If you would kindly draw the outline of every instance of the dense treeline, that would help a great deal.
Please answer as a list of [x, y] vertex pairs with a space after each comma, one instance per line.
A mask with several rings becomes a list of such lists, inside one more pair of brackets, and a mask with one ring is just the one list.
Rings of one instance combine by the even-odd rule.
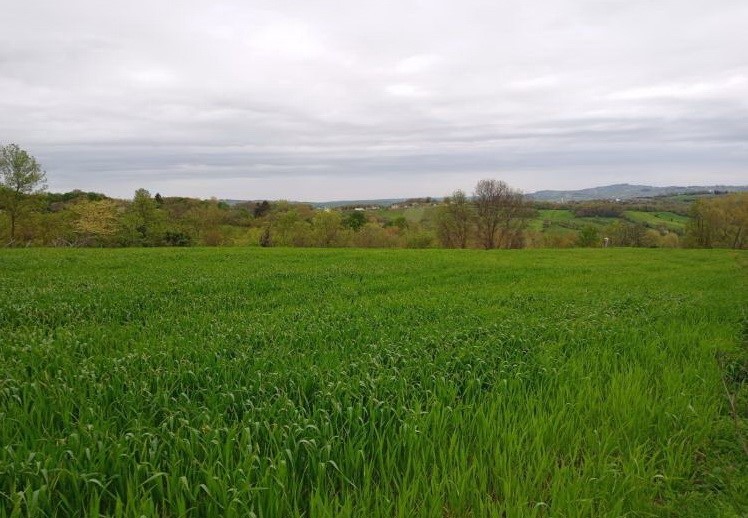
[[[0, 238], [5, 246], [81, 246], [104, 247], [149, 246], [219, 246], [400, 247], [493, 248], [603, 246], [607, 237], [609, 246], [672, 247], [676, 246], [746, 248], [748, 194], [733, 194], [701, 199], [694, 204], [686, 232], [681, 235], [651, 223], [629, 221], [623, 216], [597, 226], [584, 221], [594, 221], [597, 216], [556, 221], [552, 224], [568, 232], [556, 233], [548, 231], [549, 221], [543, 221], [538, 209], [517, 194], [504, 205], [497, 205], [494, 212], [463, 192], [457, 191], [439, 203], [420, 204], [422, 215], [418, 221], [408, 219], [394, 210], [316, 209], [310, 205], [278, 201], [248, 202], [230, 205], [222, 201], [152, 195], [145, 189], [139, 189], [131, 200], [112, 199], [95, 192], [39, 193], [24, 196], [15, 213], [14, 230], [11, 236], [11, 213], [2, 204], [0, 214]], [[537, 229], [528, 227], [532, 220], [542, 223]], [[602, 222], [612, 219], [600, 216]]]
[[[245, 246], [465, 248], [487, 248], [632, 246], [641, 247], [718, 247], [745, 248], [748, 244], [745, 234], [748, 226], [748, 193], [703, 197], [687, 203], [669, 200], [597, 201], [560, 204], [530, 202], [522, 193], [497, 180], [481, 180], [470, 195], [459, 190], [439, 201], [431, 198], [414, 198], [389, 208], [352, 206], [318, 210], [311, 205], [281, 201], [257, 201], [236, 203], [180, 197], [165, 197], [139, 188], [131, 200], [114, 199], [94, 192], [45, 193], [46, 175], [34, 158], [14, 145], [0, 147], [0, 243], [6, 246], [78, 246], [101, 247], [156, 246]], [[642, 218], [641, 210], [684, 220], [689, 225], [656, 218]], [[544, 217], [548, 213], [569, 213], [566, 219]], [[404, 210], [418, 210], [418, 217], [406, 217]]]
[[717, 191], [710, 193], [692, 193], [681, 196], [661, 196], [650, 198], [639, 198], [620, 200], [612, 200], [566, 201], [562, 202], [550, 201], [532, 201], [535, 209], [556, 210], [563, 209], [573, 211], [578, 217], [590, 217], [594, 216], [605, 217], [618, 217], [626, 211], [642, 211], [646, 212], [659, 211], [665, 211], [689, 217], [692, 203], [703, 197], [711, 197], [730, 194], [726, 192]]
[[692, 247], [707, 248], [717, 247], [742, 249], [748, 247], [748, 240], [745, 235], [748, 230], [748, 193], [734, 193], [714, 198], [697, 200], [693, 205], [689, 227], [687, 245]]
[[3, 204], [0, 214], [0, 236], [5, 246], [83, 246], [106, 247], [149, 246], [218, 246], [222, 245], [305, 246], [426, 247], [436, 244], [432, 234], [425, 231], [420, 224], [397, 220], [387, 221], [370, 217], [359, 211], [315, 210], [311, 205], [285, 202], [249, 202], [233, 205], [213, 199], [201, 200], [191, 198], [152, 196], [146, 189], [139, 189], [131, 200], [112, 199], [101, 194], [77, 191], [61, 194], [36, 193], [23, 198], [23, 211], [14, 211], [15, 220], [11, 234], [10, 213]]

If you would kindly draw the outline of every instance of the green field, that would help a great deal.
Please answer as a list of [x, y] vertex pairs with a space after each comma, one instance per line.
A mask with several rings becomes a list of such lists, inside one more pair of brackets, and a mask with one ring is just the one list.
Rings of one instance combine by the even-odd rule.
[[544, 230], [547, 227], [552, 227], [559, 222], [564, 223], [568, 223], [574, 219], [574, 214], [569, 210], [564, 209], [554, 210], [541, 209], [537, 211], [538, 213], [537, 217], [531, 220], [528, 227], [531, 230], [539, 232]]
[[417, 206], [419, 207], [411, 207], [398, 209], [384, 208], [369, 212], [389, 222], [403, 216], [408, 223], [419, 223], [423, 220], [424, 216], [431, 207]]
[[624, 211], [624, 217], [630, 221], [636, 223], [641, 223], [653, 228], [665, 228], [668, 230], [678, 232], [684, 232], [689, 219], [688, 217], [670, 212], [656, 212], [634, 211]]
[[232, 249], [2, 250], [0, 254], [0, 516], [8, 516], [284, 516], [736, 516], [748, 514], [748, 463], [745, 451], [747, 255], [728, 251], [615, 249], [518, 251], [257, 249]]

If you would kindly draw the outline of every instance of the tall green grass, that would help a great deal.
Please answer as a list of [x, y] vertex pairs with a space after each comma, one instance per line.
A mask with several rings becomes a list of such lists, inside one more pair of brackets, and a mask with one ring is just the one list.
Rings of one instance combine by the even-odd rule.
[[125, 250], [13, 250], [0, 252], [0, 516], [104, 515], [121, 516], [573, 516], [739, 515], [748, 511], [746, 459], [740, 456], [741, 417], [731, 418], [724, 387], [741, 386], [740, 372], [724, 384], [723, 355], [742, 360], [746, 312], [746, 256], [723, 251], [603, 250], [450, 251], [440, 250], [129, 249]]

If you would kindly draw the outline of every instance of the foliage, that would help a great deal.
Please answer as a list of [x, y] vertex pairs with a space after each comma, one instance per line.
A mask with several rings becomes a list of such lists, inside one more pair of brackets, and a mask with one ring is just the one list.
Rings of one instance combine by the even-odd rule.
[[[231, 202], [160, 196], [152, 197], [146, 189], [139, 189], [131, 200], [114, 200], [96, 192], [36, 193], [19, 195], [25, 218], [11, 220], [7, 209], [0, 208], [0, 235], [15, 236], [11, 243], [51, 246], [272, 246], [315, 247], [500, 248], [544, 247], [559, 248], [595, 246], [607, 238], [611, 246], [656, 247], [745, 247], [746, 194], [679, 197], [574, 203], [529, 202], [517, 191], [497, 180], [482, 180], [476, 187], [476, 196], [470, 197], [458, 190], [440, 201], [429, 198], [415, 198], [387, 207], [363, 207], [316, 209], [308, 204], [283, 201]], [[693, 218], [682, 215], [688, 205], [694, 203]], [[0, 188], [7, 196], [11, 191]]]
[[731, 194], [712, 198], [699, 199], [695, 202], [692, 209], [692, 219], [688, 226], [688, 242], [693, 246], [703, 248], [722, 247], [739, 249], [748, 247], [748, 198], [748, 192]]
[[345, 225], [355, 231], [360, 230], [366, 223], [366, 216], [360, 211], [352, 211], [344, 218]]
[[587, 225], [583, 227], [579, 234], [578, 241], [578, 246], [583, 247], [591, 247], [600, 245], [600, 240], [598, 230], [597, 228], [591, 225]]
[[342, 224], [342, 217], [338, 212], [328, 211], [322, 211], [315, 214], [312, 221], [312, 226], [314, 234], [314, 241], [317, 246], [326, 247], [340, 245], [340, 237], [342, 233], [341, 222]]
[[0, 147], [0, 206], [10, 217], [9, 239], [12, 244], [15, 240], [16, 234], [16, 227], [18, 220], [33, 199], [29, 196], [42, 192], [46, 187], [46, 174], [34, 157], [14, 143]]
[[63, 193], [46, 193], [46, 201], [48, 205], [57, 204], [84, 199], [88, 201], [100, 201], [108, 198], [104, 194], [93, 192], [87, 192], [77, 189], [75, 190]]
[[77, 219], [74, 225], [75, 231], [81, 240], [79, 243], [88, 244], [106, 245], [116, 234], [119, 229], [119, 225], [117, 211], [117, 204], [111, 200], [86, 201], [86, 200], [75, 205], [71, 210], [77, 215]]
[[590, 202], [584, 202], [574, 206], [573, 210], [575, 217], [617, 217], [621, 215], [622, 211], [621, 205], [612, 202], [602, 201], [592, 201]]
[[271, 209], [271, 204], [266, 200], [263, 201], [254, 208], [253, 213], [255, 218], [260, 218], [266, 215]]
[[745, 440], [745, 308], [748, 301], [744, 253], [701, 250], [533, 250], [529, 251], [210, 249], [177, 250], [0, 250], [0, 515], [17, 516], [711, 516], [745, 515], [748, 510], [748, 458], [740, 449]]
[[164, 234], [164, 244], [168, 246], [180, 246], [178, 247], [190, 246], [192, 243], [192, 239], [189, 235], [177, 230], [167, 230]]
[[606, 233], [610, 239], [613, 246], [632, 246], [637, 247], [642, 246], [646, 229], [643, 225], [631, 223], [623, 220], [618, 220], [606, 228]]
[[159, 209], [157, 204], [150, 194], [148, 190], [141, 188], [136, 191], [131, 204], [128, 207], [123, 218], [123, 226], [125, 231], [123, 235], [123, 244], [128, 245], [132, 244], [143, 246], [157, 246], [162, 243], [163, 233], [163, 212]]

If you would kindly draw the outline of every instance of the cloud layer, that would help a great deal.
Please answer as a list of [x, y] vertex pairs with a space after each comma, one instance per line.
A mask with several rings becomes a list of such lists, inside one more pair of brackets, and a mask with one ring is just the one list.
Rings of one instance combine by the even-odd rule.
[[480, 177], [497, 177], [525, 190], [583, 187], [618, 182], [665, 184], [746, 183], [748, 172], [748, 4], [743, 0], [650, 0], [355, 1], [160, 2], [139, 0], [117, 3], [82, 0], [62, 2], [30, 0], [5, 6], [0, 21], [0, 142], [17, 142], [43, 162], [54, 190], [79, 188], [128, 197], [139, 186], [166, 194], [242, 198], [287, 198], [311, 200], [445, 194], [456, 188], [470, 189]]

